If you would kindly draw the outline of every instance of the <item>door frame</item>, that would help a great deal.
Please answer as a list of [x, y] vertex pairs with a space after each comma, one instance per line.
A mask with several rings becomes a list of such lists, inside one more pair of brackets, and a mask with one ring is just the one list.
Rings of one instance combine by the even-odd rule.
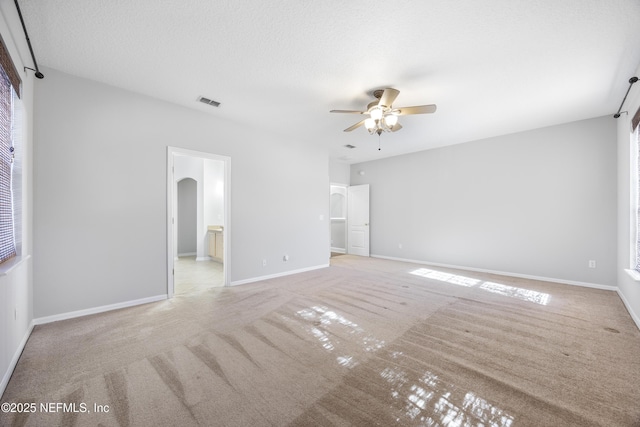
[[230, 286], [231, 256], [230, 257], [231, 223], [231, 197], [230, 193], [231, 187], [231, 157], [169, 146], [167, 146], [167, 212], [167, 245], [166, 249], [167, 261], [167, 294], [168, 298], [173, 298], [175, 289], [174, 254], [174, 247], [177, 243], [175, 239], [175, 232], [177, 224], [175, 222], [177, 206], [177, 184], [174, 177], [174, 158], [177, 156], [187, 156], [222, 161], [224, 165], [224, 189], [223, 202], [224, 206], [223, 241], [224, 264], [223, 265], [223, 280], [224, 286]]

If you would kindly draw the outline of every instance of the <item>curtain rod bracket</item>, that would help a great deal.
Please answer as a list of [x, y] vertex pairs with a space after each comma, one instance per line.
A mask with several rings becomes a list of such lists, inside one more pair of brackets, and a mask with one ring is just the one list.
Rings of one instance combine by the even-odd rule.
[[44, 75], [39, 71], [35, 69], [28, 67], [25, 66], [24, 68], [25, 72], [26, 70], [30, 70], [35, 72], [35, 77], [36, 77], [40, 79], [44, 78]]

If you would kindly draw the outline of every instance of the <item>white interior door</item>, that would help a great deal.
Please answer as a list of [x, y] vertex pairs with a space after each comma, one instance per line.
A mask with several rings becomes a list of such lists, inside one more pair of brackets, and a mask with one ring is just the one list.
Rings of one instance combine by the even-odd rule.
[[348, 253], [353, 255], [370, 256], [369, 249], [369, 184], [353, 186], [348, 187], [348, 212], [347, 216], [348, 230]]

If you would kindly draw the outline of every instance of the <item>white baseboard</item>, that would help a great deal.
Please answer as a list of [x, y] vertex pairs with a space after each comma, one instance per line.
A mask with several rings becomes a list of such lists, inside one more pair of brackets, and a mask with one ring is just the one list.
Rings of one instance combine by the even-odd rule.
[[241, 285], [265, 280], [280, 277], [301, 273], [305, 272], [320, 269], [330, 267], [329, 263], [321, 265], [300, 269], [296, 270], [292, 270], [284, 272], [247, 279], [236, 281], [231, 282], [231, 286]]
[[17, 348], [5, 373], [0, 384], [0, 397], [2, 397], [16, 366], [21, 355], [35, 325], [34, 321], [32, 321], [29, 326], [23, 338]]
[[178, 258], [180, 257], [195, 256], [198, 254], [195, 252], [188, 252], [186, 253], [178, 253]]
[[346, 249], [342, 248], [337, 248], [331, 247], [331, 252], [337, 253], [346, 254]]
[[38, 325], [74, 318], [100, 313], [118, 309], [140, 305], [164, 300], [169, 297], [165, 294], [150, 297], [108, 305], [65, 313], [49, 316], [38, 318], [33, 320], [33, 325]]
[[211, 261], [212, 259], [211, 257], [207, 256], [205, 257], [197, 257], [196, 260], [197, 262], [206, 261]]
[[538, 276], [528, 275], [516, 273], [477, 268], [462, 266], [430, 262], [421, 260], [415, 260], [384, 256], [371, 254], [371, 257], [419, 264], [447, 268], [486, 273], [535, 280], [572, 285], [577, 286], [606, 290], [617, 291], [618, 287], [614, 286], [598, 284], [586, 282], [574, 281]]
[[618, 294], [630, 315], [631, 317], [634, 321], [639, 330], [640, 328], [640, 316], [634, 312], [634, 311], [631, 305], [625, 296], [620, 290], [618, 287], [617, 292]]

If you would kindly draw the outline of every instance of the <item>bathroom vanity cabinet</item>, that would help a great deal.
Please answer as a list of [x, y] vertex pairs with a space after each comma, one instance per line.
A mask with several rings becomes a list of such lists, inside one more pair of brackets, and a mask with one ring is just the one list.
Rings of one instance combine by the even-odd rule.
[[208, 249], [209, 255], [214, 261], [223, 262], [224, 258], [223, 249], [224, 248], [223, 241], [223, 228], [220, 226], [208, 226]]

